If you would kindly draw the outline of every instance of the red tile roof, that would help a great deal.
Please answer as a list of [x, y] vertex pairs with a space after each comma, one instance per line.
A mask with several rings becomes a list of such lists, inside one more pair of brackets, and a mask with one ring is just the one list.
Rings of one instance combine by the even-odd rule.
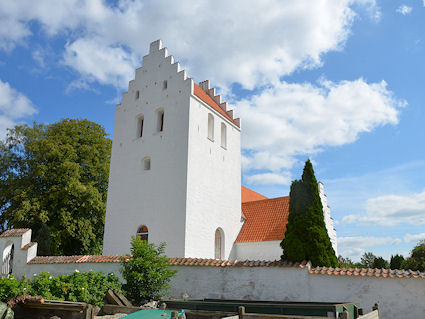
[[0, 237], [19, 237], [26, 233], [26, 232], [30, 230], [29, 228], [19, 228], [17, 229], [12, 229], [4, 231], [1, 235], [0, 233]]
[[342, 268], [320, 267], [310, 268], [309, 273], [312, 274], [317, 274], [339, 276], [352, 276], [371, 277], [394, 278], [414, 278], [425, 279], [425, 274], [424, 272], [408, 270], [399, 270], [383, 269], [361, 268], [347, 268], [349, 269]]
[[236, 240], [236, 242], [255, 242], [264, 241], [283, 240], [286, 229], [286, 225], [288, 221], [289, 209], [289, 197], [280, 197], [278, 198], [259, 200], [250, 202], [242, 203], [242, 210], [246, 218], [246, 219]]
[[31, 242], [27, 244], [20, 249], [22, 250], [26, 250], [33, 246], [37, 244], [36, 242]]
[[285, 267], [308, 268], [311, 266], [310, 262], [304, 261], [300, 263], [298, 262], [283, 261], [279, 260], [274, 261], [254, 260], [225, 260], [213, 259], [191, 258], [169, 258], [171, 266], [196, 266], [219, 267]]
[[31, 264], [52, 264], [75, 263], [120, 263], [124, 256], [120, 255], [80, 255], [76, 256], [37, 256], [27, 263]]
[[267, 197], [260, 194], [244, 186], [241, 186], [241, 202], [243, 203], [247, 202], [260, 200], [267, 199]]
[[195, 83], [194, 84], [194, 95], [201, 99], [204, 102], [210, 106], [225, 117], [230, 121], [239, 127], [239, 125], [221, 108], [204, 90]]

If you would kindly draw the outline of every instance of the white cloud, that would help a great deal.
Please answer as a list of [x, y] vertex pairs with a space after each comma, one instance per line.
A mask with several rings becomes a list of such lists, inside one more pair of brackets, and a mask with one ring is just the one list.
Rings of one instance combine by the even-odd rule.
[[371, 237], [353, 236], [348, 237], [340, 237], [337, 239], [338, 243], [338, 247], [339, 253], [345, 257], [353, 258], [357, 259], [366, 251], [366, 247], [368, 251], [372, 247], [390, 245], [397, 245], [401, 243], [401, 239], [397, 238], [387, 237]]
[[0, 138], [5, 137], [6, 131], [7, 128], [11, 128], [21, 119], [27, 116], [34, 115], [37, 111], [33, 104], [26, 96], [21, 93], [10, 87], [9, 83], [0, 81]]
[[[135, 70], [137, 65], [137, 58], [122, 47], [113, 47], [106, 45], [98, 39], [79, 39], [74, 42], [66, 45], [63, 63], [79, 72], [84, 80], [83, 82], [92, 82], [97, 81], [102, 84], [111, 84], [117, 87], [128, 87], [128, 79], [134, 77]], [[74, 82], [73, 86], [77, 86]]]
[[396, 9], [396, 13], [397, 12], [403, 15], [407, 15], [411, 13], [413, 9], [411, 9], [413, 8], [406, 5], [402, 5]]
[[406, 233], [404, 237], [404, 241], [407, 243], [411, 243], [413, 242], [415, 243], [421, 240], [424, 240], [425, 238], [425, 233], [414, 234]]
[[[77, 0], [65, 0], [61, 1], [45, 0], [34, 1], [28, 0], [5, 0], [0, 2], [0, 41], [4, 48], [11, 48], [31, 35], [31, 21], [38, 22], [49, 37], [64, 33], [70, 40], [66, 48], [65, 62], [72, 53], [82, 61], [92, 60], [92, 64], [74, 61], [68, 65], [90, 79], [105, 83], [104, 74], [98, 70], [104, 67], [104, 56], [98, 61], [91, 56], [97, 52], [87, 49], [97, 47], [103, 55], [110, 53], [125, 68], [133, 68], [132, 57], [146, 54], [149, 42], [161, 38], [177, 58], [186, 58], [185, 63], [199, 79], [211, 78], [214, 84], [224, 87], [236, 81], [249, 88], [276, 81], [282, 76], [290, 73], [299, 68], [308, 68], [322, 65], [322, 55], [332, 50], [341, 50], [350, 32], [350, 28], [356, 14], [351, 7], [356, 4], [374, 11], [378, 10], [374, 0], [311, 1], [307, 0], [291, 1], [274, 0], [253, 2], [248, 5], [242, 0], [196, 1], [154, 1], [150, 2], [119, 0], [115, 6], [100, 0], [85, 1]], [[121, 72], [119, 76], [129, 76], [127, 72]], [[268, 13], [258, 19], [262, 11]]]
[[328, 146], [337, 146], [352, 142], [358, 139], [359, 135], [364, 132], [369, 132], [380, 126], [388, 124], [394, 124], [398, 123], [399, 107], [406, 103], [396, 100], [384, 81], [377, 83], [368, 83], [361, 79], [353, 81], [342, 81], [338, 83], [322, 80], [317, 86], [309, 83], [295, 84], [283, 82], [263, 91], [259, 94], [240, 101], [236, 103], [236, 108], [243, 119], [242, 143], [245, 150], [243, 164], [245, 172], [251, 169], [265, 169], [275, 173], [291, 167], [296, 160], [296, 155], [313, 154]]
[[387, 195], [374, 198], [368, 199], [366, 203], [366, 214], [364, 215], [356, 214], [348, 215], [343, 218], [343, 223], [352, 223], [356, 222], [367, 223], [371, 223], [386, 226], [394, 226], [404, 223], [414, 225], [420, 225], [425, 224], [425, 191], [421, 192], [422, 193], [407, 195]]
[[272, 184], [276, 185], [279, 184], [287, 185], [289, 184], [291, 180], [289, 174], [284, 174], [266, 173], [262, 173], [260, 174], [256, 174], [249, 176], [246, 177], [246, 182], [249, 184], [265, 185]]

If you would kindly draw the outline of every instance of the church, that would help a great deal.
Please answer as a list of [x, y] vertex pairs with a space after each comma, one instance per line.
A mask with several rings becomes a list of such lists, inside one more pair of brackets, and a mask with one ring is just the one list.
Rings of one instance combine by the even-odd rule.
[[[190, 257], [197, 258], [271, 260], [280, 259], [282, 250], [279, 244], [284, 237], [289, 211], [289, 197], [268, 198], [241, 185], [241, 122], [210, 86], [209, 80], [197, 84], [192, 80], [162, 45], [161, 40], [150, 43], [149, 54], [143, 57], [142, 67], [137, 69], [134, 80], [130, 81], [128, 91], [122, 95], [122, 103], [116, 106], [114, 132], [111, 159], [103, 249], [104, 255], [129, 253], [132, 235], [156, 244], [166, 242], [166, 255], [170, 257]], [[323, 206], [324, 219], [333, 247], [337, 253], [336, 234], [323, 188], [323, 183], [319, 183], [318, 187]]]

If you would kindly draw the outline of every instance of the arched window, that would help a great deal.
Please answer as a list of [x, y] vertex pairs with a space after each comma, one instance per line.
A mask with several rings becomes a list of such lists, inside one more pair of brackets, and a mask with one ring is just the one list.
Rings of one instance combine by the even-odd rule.
[[151, 168], [151, 158], [147, 156], [147, 158], [146, 156], [143, 160], [143, 166], [144, 170], [150, 170]]
[[157, 112], [157, 132], [163, 132], [164, 124], [164, 111], [163, 109], [159, 109]]
[[223, 123], [221, 123], [221, 147], [226, 148], [227, 146], [227, 129], [225, 124]]
[[1, 271], [1, 277], [6, 277], [13, 273], [13, 266], [14, 248], [14, 244], [10, 244], [12, 245], [9, 245], [4, 249], [2, 258], [3, 264]]
[[215, 232], [215, 255], [214, 253], [215, 259], [224, 259], [224, 248], [225, 250], [224, 241], [224, 233], [222, 229], [221, 228], [217, 228]]
[[140, 225], [138, 229], [136, 235], [136, 237], [142, 240], [147, 241], [148, 241], [148, 229], [146, 225]]
[[144, 118], [143, 114], [142, 114], [137, 117], [137, 137], [143, 137], [144, 120]]
[[214, 118], [212, 114], [210, 112], [208, 115], [208, 138], [213, 141], [214, 139]]

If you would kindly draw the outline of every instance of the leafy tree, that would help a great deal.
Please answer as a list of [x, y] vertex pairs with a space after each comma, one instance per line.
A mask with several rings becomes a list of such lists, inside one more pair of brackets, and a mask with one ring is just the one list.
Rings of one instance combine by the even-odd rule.
[[338, 258], [338, 267], [343, 268], [352, 268], [354, 265], [353, 261], [349, 258], [345, 258], [341, 255], [339, 255]]
[[322, 203], [319, 194], [317, 181], [314, 175], [313, 167], [309, 159], [307, 160], [303, 171], [302, 179], [293, 181], [291, 186], [288, 223], [286, 227], [285, 237], [281, 244], [283, 251], [282, 259], [294, 261], [310, 260], [314, 266], [329, 266], [336, 267], [338, 263], [328, 235], [324, 220]]
[[178, 272], [169, 268], [169, 262], [167, 258], [164, 254], [165, 247], [165, 243], [162, 243], [158, 246], [141, 239], [133, 236], [131, 244], [131, 254], [123, 258], [121, 271], [126, 282], [123, 287], [129, 299], [138, 304], [151, 299], [158, 299], [162, 294], [166, 293], [169, 287], [169, 280]]
[[32, 127], [25, 125], [17, 126], [9, 130], [5, 140], [0, 142], [0, 230], [27, 227], [33, 229], [35, 241], [40, 242], [41, 254], [51, 253], [58, 255], [87, 254], [100, 253], [102, 244], [111, 146], [111, 140], [107, 138], [103, 127], [87, 120], [65, 119], [57, 123], [46, 125], [34, 123]]
[[374, 262], [377, 257], [371, 252], [365, 252], [361, 258], [361, 264], [366, 268], [373, 268]]
[[390, 265], [390, 269], [402, 269], [402, 264], [404, 261], [404, 257], [401, 255], [395, 254], [397, 255], [391, 256]]
[[390, 266], [387, 260], [386, 260], [382, 257], [376, 257], [373, 262], [372, 267], [372, 268], [376, 268], [381, 269], [381, 268], [388, 269], [390, 268]]
[[402, 268], [405, 269], [417, 270], [421, 271], [425, 271], [425, 240], [422, 240], [414, 247], [411, 253], [411, 256], [405, 260], [402, 264]]

